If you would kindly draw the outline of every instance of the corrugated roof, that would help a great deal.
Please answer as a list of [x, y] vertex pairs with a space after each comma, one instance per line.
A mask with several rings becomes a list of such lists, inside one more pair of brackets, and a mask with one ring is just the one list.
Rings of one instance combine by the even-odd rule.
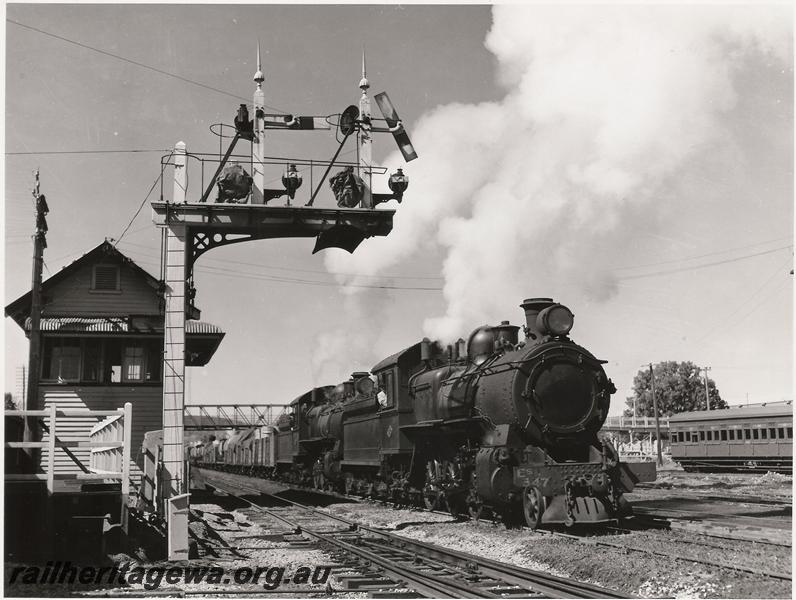
[[[83, 317], [51, 317], [41, 319], [40, 324], [41, 331], [77, 333], [162, 333], [163, 329], [162, 323], [154, 323], [148, 320], [131, 319], [116, 317], [89, 318]], [[216, 325], [206, 322], [194, 320], [187, 320], [185, 328], [186, 334], [205, 335], [223, 335], [223, 331]], [[25, 330], [29, 332], [31, 325], [30, 316], [25, 320]]]
[[186, 333], [195, 334], [222, 334], [224, 333], [221, 328], [213, 324], [206, 322], [195, 320], [188, 320], [186, 323]]

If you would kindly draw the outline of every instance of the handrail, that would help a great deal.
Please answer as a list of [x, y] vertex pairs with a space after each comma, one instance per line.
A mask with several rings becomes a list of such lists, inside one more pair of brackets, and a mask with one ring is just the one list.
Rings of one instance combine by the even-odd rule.
[[[606, 420], [603, 426], [606, 427], [643, 427], [648, 428], [655, 427], [655, 418], [646, 416], [640, 417], [628, 417], [622, 415], [618, 416], [609, 416]], [[669, 416], [665, 417], [659, 417], [659, 426], [669, 427]]]
[[[57, 416], [78, 417], [89, 417], [110, 416], [119, 414], [123, 409], [105, 410], [91, 410], [63, 409], [56, 409]], [[14, 416], [50, 416], [51, 413], [49, 409], [44, 410], [5, 410], [3, 414], [7, 417]]]

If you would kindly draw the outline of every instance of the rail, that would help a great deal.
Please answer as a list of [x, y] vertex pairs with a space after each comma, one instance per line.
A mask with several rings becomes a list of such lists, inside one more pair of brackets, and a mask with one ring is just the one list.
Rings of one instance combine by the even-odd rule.
[[[593, 584], [578, 582], [463, 552], [407, 538], [310, 507], [280, 496], [275, 496], [239, 482], [225, 481], [220, 487], [215, 479], [212, 487], [227, 493], [241, 492], [267, 496], [312, 514], [316, 519], [323, 518], [345, 525], [345, 529], [338, 532], [311, 531], [292, 520], [245, 498], [240, 498], [259, 512], [266, 513], [311, 537], [363, 558], [398, 580], [406, 582], [417, 592], [430, 597], [474, 598], [505, 597], [506, 592], [518, 594], [559, 598], [627, 598], [627, 594]], [[469, 575], [465, 580], [430, 574], [429, 561], [439, 561], [458, 572], [461, 565], [465, 565]], [[368, 535], [354, 540], [350, 536], [357, 533]], [[409, 558], [405, 562], [400, 556], [405, 554]]]

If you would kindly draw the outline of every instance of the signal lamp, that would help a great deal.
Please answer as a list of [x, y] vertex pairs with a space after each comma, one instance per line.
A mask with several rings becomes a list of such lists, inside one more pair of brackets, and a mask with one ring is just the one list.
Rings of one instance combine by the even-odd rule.
[[539, 330], [545, 333], [560, 336], [568, 334], [574, 324], [574, 315], [569, 309], [560, 304], [556, 304], [541, 311], [537, 317], [537, 326]]
[[303, 180], [302, 175], [297, 170], [295, 164], [289, 164], [283, 175], [281, 180], [288, 194], [289, 198], [293, 199], [296, 191], [301, 185]]
[[405, 190], [408, 188], [409, 179], [403, 172], [401, 168], [398, 168], [396, 172], [391, 174], [388, 181], [389, 189], [397, 195], [400, 198]]

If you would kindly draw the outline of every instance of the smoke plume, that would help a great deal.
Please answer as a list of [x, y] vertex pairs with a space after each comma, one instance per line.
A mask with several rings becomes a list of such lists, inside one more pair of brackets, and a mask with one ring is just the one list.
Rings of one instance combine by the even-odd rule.
[[343, 311], [351, 316], [348, 327], [321, 332], [315, 339], [311, 355], [311, 372], [314, 386], [336, 384], [347, 379], [355, 371], [369, 371], [374, 364], [383, 358], [377, 352], [377, 344], [383, 320], [388, 318], [389, 304], [385, 290], [378, 290], [366, 297], [362, 295], [347, 295], [343, 304]]
[[[790, 8], [751, 6], [494, 6], [493, 23], [484, 44], [496, 57], [505, 94], [502, 100], [473, 105], [451, 104], [431, 110], [412, 127], [412, 140], [422, 158], [409, 166], [410, 190], [395, 216], [393, 232], [388, 237], [369, 240], [352, 256], [336, 253], [327, 255], [328, 270], [373, 275], [435, 245], [442, 250], [446, 314], [425, 320], [425, 335], [447, 340], [458, 338], [472, 326], [517, 313], [516, 305], [529, 294], [584, 298], [602, 302], [616, 293], [618, 280], [606, 266], [624, 263], [628, 253], [627, 240], [639, 223], [655, 218], [664, 204], [669, 212], [686, 211], [693, 200], [678, 185], [678, 174], [695, 155], [724, 151], [734, 143], [724, 121], [739, 101], [735, 74], [751, 53], [787, 63], [792, 52]], [[389, 157], [385, 164], [400, 167], [399, 156]], [[357, 277], [341, 278], [348, 285], [361, 283]]]

